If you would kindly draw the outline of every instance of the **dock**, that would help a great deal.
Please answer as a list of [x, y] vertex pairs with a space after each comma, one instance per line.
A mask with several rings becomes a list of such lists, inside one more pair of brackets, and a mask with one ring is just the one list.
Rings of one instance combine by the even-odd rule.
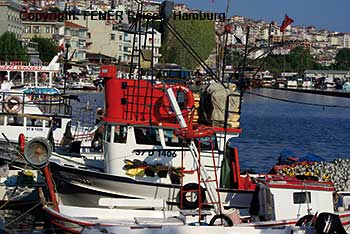
[[337, 97], [350, 98], [350, 92], [348, 92], [340, 90], [330, 90], [312, 89], [293, 88], [281, 88], [275, 87], [277, 88], [270, 88], [272, 89], [276, 89], [280, 90], [296, 92], [313, 94], [330, 96]]

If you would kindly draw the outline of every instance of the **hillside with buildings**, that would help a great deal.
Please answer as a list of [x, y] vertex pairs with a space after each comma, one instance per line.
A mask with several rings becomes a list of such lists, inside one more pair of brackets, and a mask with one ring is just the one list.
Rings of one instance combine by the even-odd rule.
[[[120, 20], [90, 20], [81, 16], [64, 21], [55, 19], [36, 20], [20, 17], [20, 12], [25, 11], [29, 13], [67, 11], [78, 13], [87, 10], [106, 11], [111, 10], [116, 11], [137, 10], [136, 2], [128, 0], [72, 0], [68, 1], [60, 0], [35, 0], [31, 1], [7, 0], [0, 0], [0, 35], [7, 31], [15, 33], [17, 37], [27, 49], [30, 57], [38, 56], [35, 43], [30, 41], [34, 36], [53, 39], [58, 43], [63, 40], [69, 44], [69, 57], [77, 64], [114, 62], [127, 64], [131, 63], [134, 35], [128, 31], [129, 25]], [[247, 27], [250, 27], [249, 46], [253, 48], [249, 56], [253, 59], [262, 55], [268, 45], [278, 45], [272, 51], [272, 55], [282, 55], [289, 54], [295, 47], [302, 46], [308, 49], [315, 60], [321, 65], [325, 67], [332, 65], [339, 50], [343, 48], [350, 48], [350, 33], [335, 32], [324, 29], [317, 29], [312, 26], [297, 26], [291, 25], [286, 28], [282, 44], [282, 34], [279, 29], [280, 25], [275, 22], [268, 22], [246, 18], [242, 16], [232, 16], [228, 22], [232, 27], [227, 39], [227, 48], [242, 52], [246, 38]], [[167, 43], [159, 30], [154, 30], [154, 44], [155, 64], [161, 61], [172, 62], [168, 55], [162, 56], [161, 47]], [[204, 40], [208, 37], [203, 36], [193, 41], [198, 52], [204, 56], [210, 56], [207, 52], [213, 44], [209, 46], [205, 43], [196, 43], [196, 40]], [[149, 1], [144, 6], [145, 12], [159, 12], [159, 6]], [[190, 9], [184, 4], [175, 4], [174, 10], [185, 12], [199, 12], [196, 10]], [[142, 40], [146, 34], [149, 39], [153, 36], [151, 28], [146, 29], [141, 39], [136, 36], [135, 40]], [[223, 27], [223, 22], [215, 22], [216, 31]], [[150, 49], [152, 42], [146, 39], [146, 49]], [[138, 42], [134, 49], [138, 49]], [[179, 57], [184, 56], [180, 53]], [[192, 34], [196, 36], [197, 32]], [[239, 40], [243, 42], [238, 44]]]

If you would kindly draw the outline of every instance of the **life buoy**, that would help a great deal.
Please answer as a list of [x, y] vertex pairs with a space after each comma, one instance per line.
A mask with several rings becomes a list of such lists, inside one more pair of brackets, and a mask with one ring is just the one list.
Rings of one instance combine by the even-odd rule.
[[[192, 92], [188, 87], [180, 85], [174, 85], [170, 86], [166, 86], [166, 89], [167, 88], [171, 87], [176, 95], [178, 92], [182, 92], [185, 96], [185, 102], [183, 107], [181, 111], [183, 116], [185, 117], [191, 112], [194, 105], [194, 97]], [[171, 104], [169, 98], [165, 93], [160, 99], [160, 103], [159, 103], [161, 106], [156, 114], [157, 119], [175, 118], [176, 117], [176, 113], [172, 110]]]
[[19, 113], [23, 106], [22, 100], [19, 96], [15, 96], [11, 95], [7, 97], [6, 96], [4, 104], [4, 108], [6, 112], [14, 114]]
[[215, 131], [212, 128], [203, 126], [195, 126], [195, 127], [191, 129], [187, 128], [183, 128], [179, 130], [175, 131], [175, 135], [179, 136], [180, 137], [189, 139], [198, 138], [208, 137], [214, 135]]
[[[201, 185], [200, 188], [200, 194], [201, 196], [199, 198], [198, 191], [198, 187], [199, 185], [195, 183], [190, 183], [183, 186], [182, 192], [180, 189], [178, 196], [180, 201], [179, 208], [182, 209], [194, 209], [198, 208], [199, 204], [199, 202], [201, 202], [205, 201], [206, 198], [205, 191]], [[193, 197], [189, 195], [191, 194], [196, 196], [195, 199], [191, 200], [188, 199], [188, 197]], [[182, 203], [182, 207], [180, 207], [181, 205]], [[201, 200], [198, 199], [200, 198]]]

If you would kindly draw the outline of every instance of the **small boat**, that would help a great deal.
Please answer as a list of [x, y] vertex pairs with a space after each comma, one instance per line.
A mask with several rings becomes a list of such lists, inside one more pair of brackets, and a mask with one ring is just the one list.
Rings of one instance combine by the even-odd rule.
[[332, 89], [336, 87], [336, 85], [333, 78], [329, 77], [326, 77], [324, 81], [324, 87], [327, 89]]
[[275, 81], [273, 77], [274, 76], [271, 76], [265, 75], [262, 79], [262, 87], [273, 87], [274, 83], [275, 85]]
[[302, 87], [305, 88], [312, 88], [313, 87], [313, 83], [311, 78], [307, 77], [306, 76], [303, 80], [303, 82]]
[[276, 84], [274, 85], [278, 88], [284, 88], [287, 84], [287, 79], [283, 77], [278, 77], [276, 80]]
[[94, 84], [93, 82], [86, 81], [82, 79], [78, 80], [80, 81], [76, 81], [68, 84], [67, 87], [68, 89], [73, 90], [97, 90], [97, 88]]
[[346, 82], [345, 82], [343, 86], [343, 90], [349, 92], [350, 90], [350, 82], [348, 81]]

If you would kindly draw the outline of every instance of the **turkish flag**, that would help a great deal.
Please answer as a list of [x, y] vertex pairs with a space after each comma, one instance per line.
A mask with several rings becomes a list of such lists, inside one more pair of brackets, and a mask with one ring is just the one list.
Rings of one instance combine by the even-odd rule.
[[291, 18], [287, 16], [289, 15], [285, 15], [285, 17], [280, 28], [280, 31], [283, 32], [284, 32], [287, 27], [295, 21]]

